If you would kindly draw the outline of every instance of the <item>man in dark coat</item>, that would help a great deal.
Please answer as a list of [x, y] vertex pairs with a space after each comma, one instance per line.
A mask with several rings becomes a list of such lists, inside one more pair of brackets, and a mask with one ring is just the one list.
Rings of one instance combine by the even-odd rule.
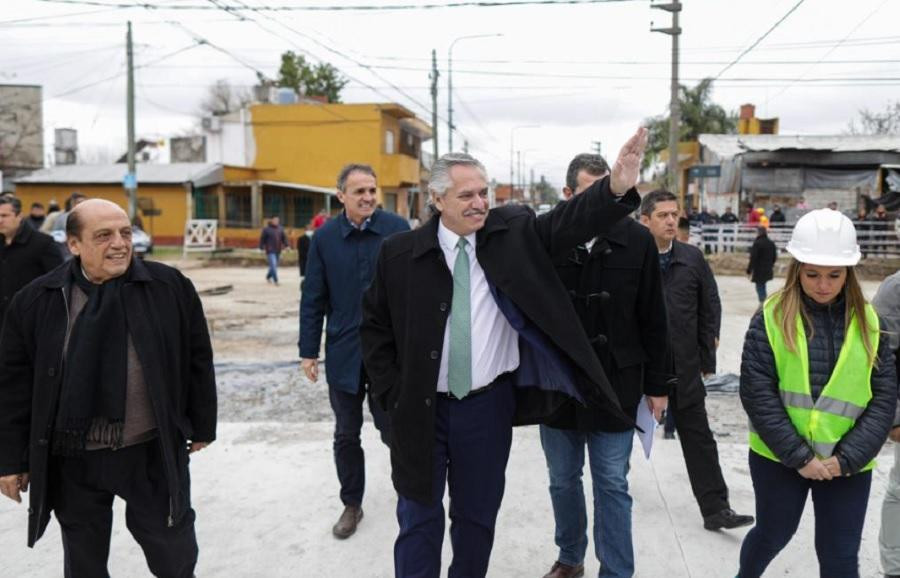
[[63, 262], [63, 255], [57, 243], [48, 235], [35, 230], [27, 219], [23, 218], [21, 201], [17, 198], [3, 195], [0, 199], [0, 327], [2, 324], [6, 310], [15, 293], [34, 279], [50, 271]]
[[190, 497], [188, 456], [215, 440], [217, 404], [211, 345], [200, 300], [190, 281], [174, 268], [133, 258], [130, 221], [124, 211], [108, 200], [87, 200], [70, 213], [67, 222], [68, 245], [75, 258], [29, 284], [12, 299], [0, 339], [0, 492], [16, 501], [31, 486], [27, 545], [33, 546], [43, 533], [53, 512], [61, 527], [67, 577], [106, 576], [115, 495], [126, 501], [127, 526], [144, 551], [150, 571], [156, 576], [191, 578], [198, 555]]
[[27, 219], [35, 230], [39, 230], [46, 218], [45, 209], [42, 203], [34, 202], [31, 206], [29, 215]]
[[449, 479], [452, 557], [449, 578], [478, 578], [486, 575], [504, 483], [513, 425], [543, 423], [572, 399], [606, 411], [606, 421], [623, 429], [634, 425], [620, 406], [552, 263], [579, 245], [608, 232], [613, 225], [634, 210], [637, 202], [636, 182], [647, 135], [641, 128], [622, 149], [611, 176], [596, 182], [582, 194], [537, 217], [526, 207], [509, 205], [489, 211], [487, 177], [483, 165], [468, 154], [454, 153], [439, 158], [432, 168], [429, 189], [438, 214], [420, 228], [386, 240], [379, 256], [375, 278], [364, 299], [364, 319], [361, 329], [365, 364], [376, 399], [391, 412], [392, 480], [399, 495], [397, 512], [400, 529], [394, 551], [396, 577], [438, 577], [445, 520], [442, 498]]
[[727, 488], [719, 462], [716, 442], [710, 429], [705, 406], [705, 389], [702, 376], [714, 374], [716, 369], [716, 356], [721, 318], [721, 306], [714, 276], [699, 249], [675, 240], [675, 230], [679, 209], [676, 197], [668, 191], [654, 191], [643, 197], [641, 205], [641, 222], [648, 227], [658, 246], [668, 320], [671, 358], [678, 381], [670, 396], [669, 409], [672, 413], [680, 440], [693, 492], [704, 519], [704, 527], [709, 530], [730, 529], [751, 524], [754, 517], [736, 514], [730, 507]]
[[277, 216], [272, 216], [267, 225], [262, 230], [259, 243], [259, 247], [266, 255], [268, 267], [266, 281], [279, 285], [277, 270], [280, 254], [285, 247], [289, 247], [289, 243], [283, 227], [280, 224], [280, 218]]
[[[625, 412], [635, 420], [639, 403], [646, 402], [658, 421], [665, 409], [670, 385], [666, 360], [667, 340], [666, 315], [656, 243], [648, 230], [631, 218], [624, 218], [605, 235], [578, 246], [554, 262], [556, 271], [567, 290], [583, 327]], [[607, 576], [631, 576], [635, 572], [631, 522], [632, 504], [627, 477], [634, 435], [634, 428], [610, 423], [601, 411], [570, 403], [568, 409], [540, 428], [542, 445], [547, 462], [559, 554], [546, 578], [569, 578], [583, 574], [588, 528], [582, 477], [586, 445], [589, 454], [594, 492], [594, 543], [597, 557]], [[565, 199], [580, 194], [596, 181], [609, 174], [608, 164], [599, 154], [579, 154], [570, 162], [563, 191]]]
[[763, 227], [757, 227], [757, 236], [750, 250], [749, 263], [746, 271], [755, 285], [760, 304], [764, 302], [767, 296], [766, 283], [774, 277], [774, 266], [777, 259], [777, 249], [775, 244], [767, 235], [767, 229]]
[[[361, 298], [372, 279], [377, 256], [383, 240], [395, 233], [409, 230], [407, 222], [399, 216], [376, 208], [377, 181], [374, 170], [369, 165], [349, 164], [338, 174], [337, 195], [345, 210], [317, 230], [311, 241], [300, 306], [300, 335], [299, 346], [302, 368], [310, 381], [317, 382], [323, 320], [327, 317], [325, 360], [330, 402], [335, 416], [334, 444], [333, 449], [344, 509], [332, 530], [334, 537], [345, 539], [354, 533], [363, 515], [362, 504], [365, 481], [364, 455], [360, 439], [367, 389], [360, 348], [359, 327], [362, 317]], [[376, 426], [387, 444], [389, 426], [386, 413], [373, 404], [370, 397], [369, 406]]]

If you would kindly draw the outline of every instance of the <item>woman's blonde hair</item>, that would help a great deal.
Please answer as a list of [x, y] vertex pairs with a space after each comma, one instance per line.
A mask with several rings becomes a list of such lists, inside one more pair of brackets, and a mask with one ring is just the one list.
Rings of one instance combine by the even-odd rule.
[[[801, 315], [804, 327], [809, 331], [811, 340], [813, 333], [813, 326], [803, 300], [803, 291], [800, 280], [801, 270], [803, 264], [792, 258], [787, 271], [784, 287], [775, 296], [774, 318], [780, 327], [789, 352], [796, 353], [796, 316]], [[867, 303], [853, 266], [848, 266], [843, 291], [845, 298], [845, 331], [849, 329], [850, 321], [853, 317], [857, 319], [869, 361], [873, 365], [877, 363], [877, 353], [870, 337], [872, 330], [865, 312]]]

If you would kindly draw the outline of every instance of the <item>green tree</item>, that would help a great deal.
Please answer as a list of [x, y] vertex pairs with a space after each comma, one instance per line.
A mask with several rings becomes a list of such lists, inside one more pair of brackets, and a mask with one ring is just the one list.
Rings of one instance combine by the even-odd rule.
[[[736, 132], [738, 118], [736, 113], [727, 111], [719, 105], [711, 102], [713, 79], [707, 78], [700, 81], [693, 89], [679, 84], [679, 104], [680, 108], [679, 141], [697, 141], [699, 134], [732, 134]], [[657, 158], [660, 152], [668, 148], [669, 132], [669, 114], [649, 118], [644, 121], [649, 131], [647, 151], [644, 158], [644, 169]]]
[[292, 51], [287, 51], [281, 55], [281, 64], [276, 82], [277, 86], [293, 88], [299, 95], [325, 97], [329, 103], [339, 103], [341, 91], [349, 81], [335, 67], [328, 63], [311, 64], [306, 60], [305, 56], [296, 54]]
[[559, 199], [559, 192], [547, 181], [542, 174], [539, 182], [533, 185], [534, 196], [540, 204], [547, 204], [554, 205]]

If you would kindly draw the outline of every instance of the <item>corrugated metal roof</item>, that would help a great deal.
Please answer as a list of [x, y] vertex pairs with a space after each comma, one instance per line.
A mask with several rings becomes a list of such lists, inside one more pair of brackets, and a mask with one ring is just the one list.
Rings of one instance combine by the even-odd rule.
[[900, 135], [833, 135], [813, 136], [791, 135], [741, 135], [701, 134], [698, 141], [721, 158], [730, 158], [745, 152], [752, 152], [786, 150], [811, 150], [841, 152], [861, 152], [865, 151], [900, 152]]
[[[223, 182], [224, 176], [223, 165], [214, 163], [175, 163], [171, 164], [137, 164], [137, 184], [181, 184], [189, 182], [199, 187]], [[36, 171], [15, 181], [17, 183], [100, 184], [122, 184], [127, 168], [126, 164], [108, 164], [106, 165], [60, 165]]]

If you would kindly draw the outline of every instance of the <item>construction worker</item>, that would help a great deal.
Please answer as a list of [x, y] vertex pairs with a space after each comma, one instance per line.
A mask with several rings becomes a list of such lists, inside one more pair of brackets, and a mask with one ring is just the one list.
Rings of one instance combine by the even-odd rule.
[[787, 544], [797, 528], [810, 490], [815, 510], [815, 546], [822, 576], [858, 577], [858, 554], [876, 456], [889, 433], [897, 400], [897, 381], [893, 355], [888, 341], [879, 334], [881, 323], [873, 307], [866, 302], [854, 269], [861, 256], [853, 224], [846, 216], [828, 208], [806, 213], [796, 224], [786, 250], [792, 255], [784, 287], [765, 303], [752, 320], [745, 339], [741, 371], [741, 400], [750, 420], [749, 465], [756, 501], [756, 526], [745, 536], [740, 555], [740, 578], [759, 578], [769, 564]]

